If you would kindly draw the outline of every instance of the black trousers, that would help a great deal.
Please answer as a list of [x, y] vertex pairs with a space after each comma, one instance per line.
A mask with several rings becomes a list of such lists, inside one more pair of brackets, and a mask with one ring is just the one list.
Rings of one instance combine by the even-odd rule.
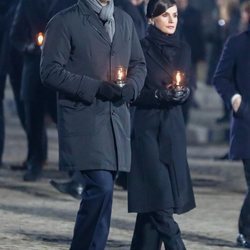
[[4, 110], [4, 95], [6, 78], [7, 74], [9, 75], [11, 87], [12, 87], [13, 92], [18, 116], [21, 124], [24, 130], [26, 130], [25, 127], [25, 118], [24, 105], [23, 101], [21, 101], [20, 93], [21, 89], [21, 85], [22, 65], [22, 61], [13, 59], [12, 61], [11, 59], [11, 63], [9, 66], [8, 71], [5, 75], [5, 73], [0, 74], [0, 162], [1, 164], [4, 147], [5, 135], [5, 131]]
[[171, 208], [170, 210], [160, 211], [148, 213], [139, 213], [137, 216], [135, 228], [131, 246], [131, 250], [161, 250], [162, 241], [164, 243], [165, 249], [170, 250], [184, 250], [186, 249], [183, 242], [181, 238], [181, 233], [178, 224], [174, 221], [173, 216], [173, 211]]
[[244, 235], [246, 238], [250, 240], [250, 159], [246, 159], [248, 160], [243, 160], [245, 175], [248, 189], [241, 211], [239, 219], [239, 233]]
[[56, 122], [56, 99], [52, 100], [40, 100], [34, 101], [30, 100], [30, 101], [24, 100], [25, 116], [25, 124], [27, 133], [28, 141], [28, 163], [32, 169], [36, 167], [40, 168], [47, 158], [47, 137], [45, 121], [45, 114], [48, 112], [54, 122]]
[[109, 232], [112, 208], [113, 192], [115, 173], [113, 172], [101, 170], [95, 170], [93, 171], [82, 171], [82, 177], [84, 189], [82, 196], [82, 199], [76, 220], [73, 237], [70, 250], [104, 250], [107, 242]]

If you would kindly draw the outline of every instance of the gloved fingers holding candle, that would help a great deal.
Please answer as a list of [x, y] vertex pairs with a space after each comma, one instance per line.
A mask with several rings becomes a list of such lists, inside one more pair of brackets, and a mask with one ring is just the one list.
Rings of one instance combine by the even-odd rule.
[[167, 87], [163, 89], [157, 89], [155, 92], [155, 97], [160, 100], [158, 101], [177, 104], [181, 104], [185, 102], [188, 98], [190, 95], [190, 89], [186, 86], [185, 81], [185, 74], [180, 71], [176, 71], [174, 74], [173, 81], [171, 84], [167, 85]]

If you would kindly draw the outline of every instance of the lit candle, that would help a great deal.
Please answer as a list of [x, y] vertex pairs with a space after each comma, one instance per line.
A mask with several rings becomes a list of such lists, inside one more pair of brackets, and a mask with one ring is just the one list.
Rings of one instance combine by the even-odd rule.
[[127, 69], [125, 67], [121, 66], [120, 66], [116, 68], [114, 77], [116, 84], [120, 86], [121, 87], [123, 87], [125, 84], [127, 73]]
[[179, 91], [183, 89], [184, 85], [184, 77], [185, 77], [184, 73], [183, 73], [180, 71], [176, 71], [174, 75], [173, 86], [177, 91]]
[[181, 76], [181, 72], [179, 71], [177, 71], [176, 76], [176, 86], [179, 87], [181, 86], [181, 80], [182, 80]]
[[118, 70], [117, 77], [118, 81], [122, 81], [124, 78], [124, 73], [122, 69], [120, 67]]
[[38, 46], [42, 46], [44, 41], [44, 34], [41, 32], [40, 31], [37, 35], [37, 41], [36, 41]]

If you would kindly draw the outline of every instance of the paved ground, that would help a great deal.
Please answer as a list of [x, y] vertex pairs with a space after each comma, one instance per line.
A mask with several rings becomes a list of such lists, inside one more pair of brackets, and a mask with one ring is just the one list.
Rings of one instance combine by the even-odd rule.
[[[57, 138], [55, 128], [49, 128], [49, 161], [45, 169], [43, 179], [36, 183], [23, 183], [21, 172], [10, 172], [9, 164], [22, 161], [26, 153], [26, 142], [17, 120], [11, 113], [7, 112], [7, 126], [6, 147], [4, 157], [5, 166], [0, 171], [0, 250], [64, 250], [69, 248], [75, 217], [79, 202], [71, 198], [58, 193], [52, 189], [48, 183], [50, 178], [64, 178], [62, 174], [58, 172], [56, 164], [58, 155]], [[235, 245], [235, 239], [237, 232], [237, 220], [245, 189], [242, 173], [241, 163], [236, 163], [214, 161], [213, 157], [223, 154], [227, 149], [226, 145], [205, 145], [201, 146], [188, 146], [189, 161], [191, 166], [197, 204], [197, 208], [188, 214], [176, 217], [183, 232], [183, 237], [189, 250], [208, 250], [237, 249]], [[106, 250], [112, 250], [116, 249], [125, 250], [129, 249], [134, 223], [135, 215], [127, 213], [126, 193], [116, 188], [114, 199], [112, 226]]]

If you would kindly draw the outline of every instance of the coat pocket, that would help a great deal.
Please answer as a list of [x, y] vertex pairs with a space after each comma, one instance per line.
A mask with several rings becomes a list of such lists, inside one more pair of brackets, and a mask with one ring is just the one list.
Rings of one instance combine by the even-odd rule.
[[92, 110], [92, 106], [88, 106], [81, 104], [74, 105], [76, 104], [71, 105], [70, 103], [64, 103], [63, 105], [59, 105], [58, 110], [58, 131], [60, 136], [66, 137], [71, 136], [86, 135], [90, 135], [95, 133], [95, 114]]
[[249, 103], [246, 102], [242, 100], [242, 101], [239, 108], [237, 112], [234, 112], [234, 117], [240, 119], [241, 119], [247, 122], [248, 123], [250, 123], [250, 108]]

